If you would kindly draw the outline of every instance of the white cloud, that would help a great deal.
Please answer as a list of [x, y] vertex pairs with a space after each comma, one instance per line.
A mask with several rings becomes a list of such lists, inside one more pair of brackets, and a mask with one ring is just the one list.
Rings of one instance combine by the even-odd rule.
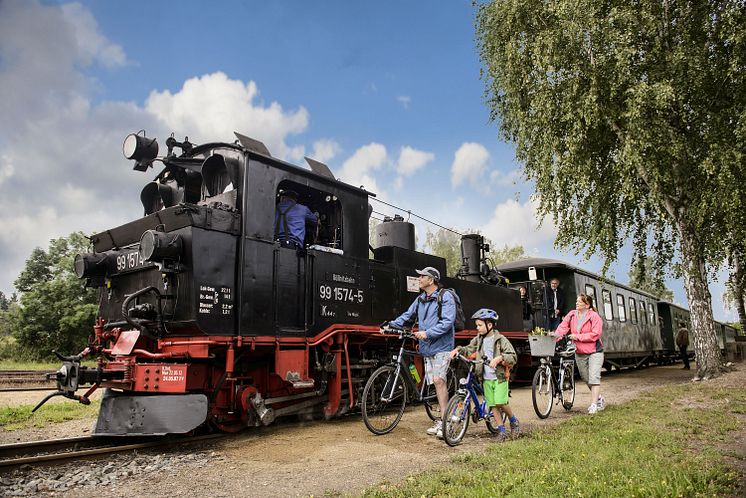
[[396, 100], [402, 105], [404, 109], [408, 109], [410, 105], [411, 101], [411, 97], [409, 96], [397, 96]]
[[254, 102], [258, 95], [257, 83], [251, 81], [247, 83], [230, 79], [222, 71], [187, 80], [179, 91], [173, 94], [168, 90], [151, 92], [145, 104], [146, 110], [155, 116], [166, 127], [175, 130], [177, 134], [189, 134], [190, 140], [198, 142], [223, 137], [228, 141], [235, 131], [262, 141], [274, 156], [294, 160], [302, 158], [304, 151], [300, 146], [290, 147], [285, 141], [288, 135], [301, 133], [307, 129], [309, 119], [307, 110], [302, 106], [294, 112], [285, 112], [279, 103], [273, 102], [266, 107]]
[[510, 186], [516, 184], [522, 178], [520, 169], [509, 170], [506, 174], [499, 170], [495, 170], [491, 171], [490, 176], [490, 185], [499, 186]]
[[353, 155], [345, 161], [338, 175], [339, 178], [349, 184], [358, 187], [364, 187], [367, 191], [379, 194], [382, 193], [375, 179], [371, 173], [381, 168], [388, 162], [387, 152], [385, 146], [377, 143], [371, 143], [357, 149]]
[[522, 245], [527, 252], [531, 253], [537, 245], [553, 242], [556, 237], [557, 231], [550, 218], [545, 219], [541, 227], [538, 226], [537, 208], [539, 204], [535, 201], [529, 201], [523, 204], [511, 199], [497, 205], [490, 220], [481, 228], [482, 233], [498, 246], [509, 245]]
[[400, 149], [399, 157], [396, 166], [398, 175], [394, 181], [394, 188], [399, 191], [403, 186], [405, 178], [411, 176], [432, 161], [435, 157], [433, 153], [423, 151], [415, 149], [409, 146], [405, 146]]
[[79, 230], [90, 233], [118, 226], [141, 215], [140, 190], [155, 175], [157, 168], [143, 174], [132, 171], [132, 165], [122, 157], [122, 141], [127, 134], [143, 128], [162, 143], [173, 131], [180, 140], [187, 134], [193, 142], [232, 140], [234, 130], [263, 141], [275, 156], [298, 160], [304, 155], [304, 145], [288, 144], [288, 136], [306, 131], [309, 113], [302, 107], [286, 112], [279, 103], [265, 104], [259, 101], [257, 83], [232, 80], [221, 72], [190, 79], [177, 91], [159, 90], [151, 93], [144, 106], [131, 102], [97, 102], [98, 83], [82, 71], [88, 67], [104, 70], [130, 63], [123, 49], [101, 33], [91, 12], [80, 4], [44, 5], [34, 1], [0, 0], [0, 84], [4, 98], [0, 99], [0, 259], [0, 290], [8, 292], [34, 246], [46, 247], [49, 240]]
[[321, 139], [313, 143], [313, 152], [311, 158], [323, 163], [325, 163], [335, 157], [341, 150], [340, 145], [335, 141], [331, 139]]
[[96, 61], [108, 67], [124, 66], [127, 62], [127, 58], [121, 46], [110, 42], [99, 32], [97, 23], [91, 12], [78, 3], [70, 3], [60, 6], [64, 19], [73, 29], [77, 44], [76, 51], [86, 64]]
[[409, 146], [405, 146], [401, 148], [399, 158], [397, 164], [397, 170], [401, 176], [410, 176], [422, 168], [428, 163], [432, 161], [435, 157], [433, 153], [423, 151], [415, 149]]
[[490, 154], [484, 146], [478, 143], [469, 142], [461, 145], [455, 154], [451, 169], [451, 183], [454, 188], [467, 181], [475, 187], [479, 186], [480, 179], [486, 169]]

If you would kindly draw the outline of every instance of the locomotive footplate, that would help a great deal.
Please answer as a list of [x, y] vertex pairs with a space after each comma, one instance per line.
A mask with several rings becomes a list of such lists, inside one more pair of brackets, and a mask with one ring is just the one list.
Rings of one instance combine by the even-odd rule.
[[181, 434], [189, 432], [204, 423], [207, 417], [208, 401], [207, 396], [203, 394], [161, 395], [133, 395], [120, 393], [107, 388], [102, 399], [98, 419], [94, 431], [95, 435], [117, 436]]

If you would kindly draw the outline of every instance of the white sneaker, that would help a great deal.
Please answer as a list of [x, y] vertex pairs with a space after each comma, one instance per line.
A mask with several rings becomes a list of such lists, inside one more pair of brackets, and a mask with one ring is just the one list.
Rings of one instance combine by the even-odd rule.
[[439, 427], [436, 433], [436, 437], [439, 439], [443, 439], [443, 430], [442, 426], [440, 427]]
[[598, 409], [597, 405], [595, 402], [588, 407], [588, 414], [593, 414], [597, 413]]
[[439, 433], [442, 437], [442, 422], [441, 420], [437, 420], [432, 427], [428, 428], [426, 432], [429, 435], [435, 435]]
[[597, 411], [603, 411], [605, 408], [605, 404], [606, 406], [605, 399], [602, 397], [604, 396], [599, 396], [598, 402], [597, 405]]

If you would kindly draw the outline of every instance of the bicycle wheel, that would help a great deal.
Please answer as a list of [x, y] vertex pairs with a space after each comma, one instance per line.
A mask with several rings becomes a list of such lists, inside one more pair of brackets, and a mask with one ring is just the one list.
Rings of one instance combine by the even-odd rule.
[[457, 393], [448, 402], [443, 423], [443, 436], [446, 443], [450, 446], [455, 446], [461, 442], [466, 432], [471, 418], [469, 412], [470, 405], [469, 400], [465, 394]]
[[551, 369], [547, 366], [541, 366], [536, 372], [533, 378], [532, 387], [532, 398], [534, 410], [539, 418], [544, 419], [548, 417], [551, 412], [553, 406], [554, 388], [551, 378]]
[[[440, 406], [436, 394], [435, 387], [433, 384], [429, 384], [426, 390], [426, 394], [424, 400], [425, 409], [428, 416], [433, 421], [441, 419]], [[449, 369], [447, 377], [447, 390], [449, 400], [456, 390], [456, 377], [453, 371]]]
[[502, 423], [503, 427], [507, 422], [508, 418], [506, 413], [503, 411], [501, 411], [501, 424], [496, 422], [496, 421], [490, 410], [490, 412], [485, 419], [486, 424], [489, 431], [494, 434], [498, 433], [498, 428]]
[[395, 377], [395, 367], [387, 365], [379, 368], [373, 373], [367, 382], [363, 392], [362, 409], [363, 420], [367, 428], [374, 434], [383, 435], [394, 429], [401, 419], [406, 405], [407, 395], [407, 388], [400, 374]]
[[575, 398], [575, 388], [574, 369], [572, 363], [568, 363], [564, 365], [564, 375], [562, 389], [563, 408], [568, 411], [572, 408]]

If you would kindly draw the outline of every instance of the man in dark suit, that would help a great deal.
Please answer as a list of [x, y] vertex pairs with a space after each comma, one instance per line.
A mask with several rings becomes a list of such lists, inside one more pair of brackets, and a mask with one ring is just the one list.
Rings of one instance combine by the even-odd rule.
[[547, 321], [550, 331], [555, 331], [561, 322], [565, 304], [563, 292], [559, 287], [560, 280], [555, 277], [550, 280], [550, 287], [545, 289], [545, 306], [547, 317]]

